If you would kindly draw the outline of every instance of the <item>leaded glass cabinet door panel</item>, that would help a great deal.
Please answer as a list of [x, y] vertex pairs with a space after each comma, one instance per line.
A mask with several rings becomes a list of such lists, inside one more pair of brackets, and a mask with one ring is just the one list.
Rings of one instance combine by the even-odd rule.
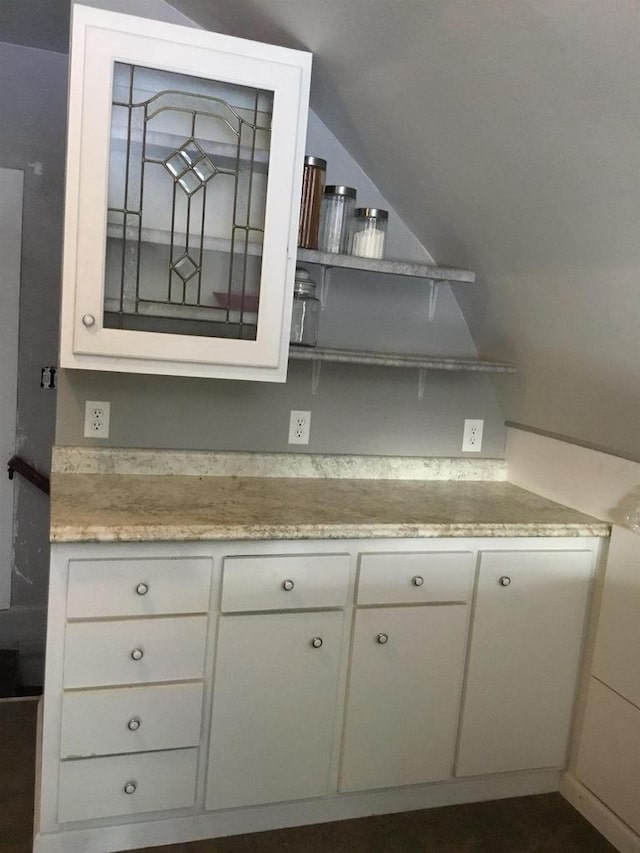
[[61, 351], [61, 366], [281, 381], [285, 380], [310, 70], [310, 54], [75, 5], [72, 43]]

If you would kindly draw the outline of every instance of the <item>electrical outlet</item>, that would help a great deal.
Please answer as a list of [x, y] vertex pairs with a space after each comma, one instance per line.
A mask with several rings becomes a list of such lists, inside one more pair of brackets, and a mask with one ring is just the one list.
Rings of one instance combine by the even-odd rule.
[[306, 445], [309, 443], [311, 411], [303, 411], [291, 410], [289, 427], [288, 444], [295, 444]]
[[465, 419], [464, 424], [462, 447], [462, 452], [480, 452], [482, 449], [483, 427], [485, 422], [481, 419]]
[[110, 403], [97, 401], [85, 401], [84, 437], [105, 438], [109, 438], [110, 408]]

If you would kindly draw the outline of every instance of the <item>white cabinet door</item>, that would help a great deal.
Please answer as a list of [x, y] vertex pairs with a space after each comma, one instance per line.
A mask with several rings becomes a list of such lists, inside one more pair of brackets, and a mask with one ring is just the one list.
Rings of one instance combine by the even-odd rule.
[[342, 640], [343, 612], [229, 615], [221, 618], [216, 665], [211, 729], [212, 734], [207, 783], [206, 808], [216, 809], [321, 796], [327, 794], [332, 743], [335, 723], [338, 677]]
[[608, 554], [603, 597], [599, 618], [595, 653], [592, 672], [599, 679], [640, 708], [640, 537], [632, 531], [617, 527], [613, 531]]
[[75, 5], [72, 34], [61, 350], [61, 363], [64, 367], [276, 381], [285, 380], [311, 60], [310, 54], [195, 29]]
[[354, 636], [342, 764], [339, 788], [342, 792], [422, 783], [449, 778], [452, 774], [462, 685], [467, 633], [468, 608], [462, 605], [364, 609], [357, 612]]
[[593, 677], [590, 686], [576, 769], [576, 777], [613, 811], [631, 826], [636, 832], [640, 833], [640, 710]]
[[593, 559], [592, 553], [587, 551], [487, 552], [482, 554], [473, 626], [456, 775], [466, 776], [543, 767], [562, 767], [565, 763], [569, 729], [574, 700]]

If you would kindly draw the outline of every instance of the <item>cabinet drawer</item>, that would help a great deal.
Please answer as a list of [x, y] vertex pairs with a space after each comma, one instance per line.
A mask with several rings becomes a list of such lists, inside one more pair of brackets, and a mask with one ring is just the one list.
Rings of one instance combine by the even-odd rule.
[[475, 559], [474, 552], [432, 552], [428, 553], [397, 553], [361, 554], [357, 592], [358, 605], [443, 602], [465, 602], [470, 600], [472, 594]]
[[61, 741], [61, 758], [72, 758], [198, 746], [200, 739], [203, 687], [201, 683], [121, 688], [95, 691], [66, 692], [63, 698]]
[[192, 807], [195, 801], [196, 776], [198, 751], [193, 749], [151, 753], [131, 756], [127, 755], [104, 758], [94, 758], [63, 762], [60, 766], [58, 812], [58, 821], [65, 822], [180, 808]]
[[193, 613], [203, 613], [208, 611], [211, 570], [211, 560], [207, 558], [177, 558], [173, 559], [117, 559], [71, 560], [69, 566], [69, 577], [67, 607], [67, 618], [109, 617]]
[[222, 610], [227, 612], [234, 611], [278, 610], [302, 608], [339, 607], [346, 605], [349, 582], [349, 556], [345, 554], [329, 555], [244, 557], [229, 557], [224, 560], [222, 599]]
[[165, 681], [201, 679], [203, 675], [207, 621], [205, 616], [156, 619], [71, 623], [66, 626], [63, 686], [69, 688]]

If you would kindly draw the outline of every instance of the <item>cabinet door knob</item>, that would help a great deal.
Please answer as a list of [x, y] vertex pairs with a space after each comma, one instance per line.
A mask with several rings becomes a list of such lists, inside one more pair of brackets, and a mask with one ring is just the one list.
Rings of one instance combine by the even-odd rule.
[[141, 582], [136, 587], [136, 593], [141, 596], [148, 594], [149, 588], [148, 584]]
[[123, 790], [125, 794], [130, 795], [134, 794], [137, 788], [137, 783], [132, 780], [125, 783]]
[[499, 580], [499, 584], [504, 587], [510, 586], [511, 582], [511, 578], [508, 576], [501, 576]]
[[95, 316], [91, 314], [84, 314], [82, 317], [82, 322], [85, 327], [89, 328], [94, 326], [96, 322]]
[[313, 648], [318, 648], [322, 647], [323, 643], [323, 641], [321, 637], [315, 637], [311, 639], [311, 644]]
[[385, 633], [379, 633], [376, 638], [378, 644], [385, 644], [389, 641], [389, 636]]
[[291, 591], [294, 587], [295, 586], [294, 581], [290, 579], [287, 579], [282, 582], [282, 586], [283, 590], [287, 591]]
[[143, 650], [142, 650], [138, 648], [134, 648], [131, 652], [130, 656], [134, 661], [138, 661], [142, 659], [144, 655]]
[[414, 586], [419, 587], [423, 585], [424, 583], [424, 578], [421, 576], [417, 575], [412, 578], [412, 583]]
[[137, 731], [141, 726], [141, 722], [140, 718], [134, 717], [129, 720], [127, 724], [127, 728], [131, 731]]

